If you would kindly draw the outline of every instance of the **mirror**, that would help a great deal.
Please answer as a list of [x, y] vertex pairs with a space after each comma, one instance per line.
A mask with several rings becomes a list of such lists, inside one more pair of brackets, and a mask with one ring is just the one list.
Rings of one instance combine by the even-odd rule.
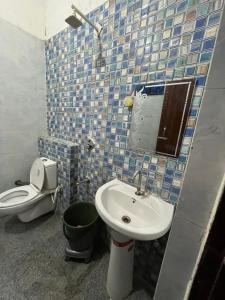
[[142, 85], [136, 86], [135, 93], [135, 98], [133, 108], [131, 125], [128, 145], [130, 149], [139, 152], [152, 152], [173, 157], [178, 157], [189, 111], [191, 103], [195, 80], [193, 79], [189, 79], [185, 80], [181, 80]]

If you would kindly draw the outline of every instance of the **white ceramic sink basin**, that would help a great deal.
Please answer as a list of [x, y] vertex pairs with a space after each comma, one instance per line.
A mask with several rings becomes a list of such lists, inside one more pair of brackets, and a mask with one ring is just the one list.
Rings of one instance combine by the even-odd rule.
[[[156, 239], [164, 235], [170, 229], [174, 211], [174, 206], [158, 197], [156, 197], [150, 194], [146, 196], [138, 196], [135, 194], [136, 188], [124, 183], [117, 179], [115, 179], [100, 187], [96, 193], [95, 202], [97, 211], [106, 224], [114, 230], [131, 238], [138, 240], [151, 240]], [[126, 223], [127, 220], [130, 223]]]

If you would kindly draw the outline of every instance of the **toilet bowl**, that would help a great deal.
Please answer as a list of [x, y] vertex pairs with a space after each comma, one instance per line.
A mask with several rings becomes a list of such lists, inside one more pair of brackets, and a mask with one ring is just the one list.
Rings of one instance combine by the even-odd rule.
[[30, 184], [10, 189], [0, 194], [0, 217], [6, 215], [18, 215], [19, 219], [24, 222], [28, 222], [50, 211], [54, 210], [55, 206], [54, 194], [56, 190], [57, 184], [57, 167], [56, 162], [46, 158], [42, 157], [36, 159], [33, 163], [30, 172]]

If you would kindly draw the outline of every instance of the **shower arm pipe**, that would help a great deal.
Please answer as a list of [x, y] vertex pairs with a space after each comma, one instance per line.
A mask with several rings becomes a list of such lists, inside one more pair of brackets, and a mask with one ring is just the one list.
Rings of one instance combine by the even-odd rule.
[[72, 4], [71, 8], [73, 9], [75, 13], [76, 13], [88, 23], [96, 30], [98, 38], [100, 39], [100, 34], [102, 30], [102, 28], [99, 29], [96, 25], [91, 22], [77, 7], [76, 8], [74, 4]]

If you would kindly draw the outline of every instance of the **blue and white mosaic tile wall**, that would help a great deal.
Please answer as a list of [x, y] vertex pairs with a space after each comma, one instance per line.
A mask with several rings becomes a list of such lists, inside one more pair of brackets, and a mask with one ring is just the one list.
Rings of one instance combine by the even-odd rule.
[[69, 206], [69, 204], [75, 200], [76, 191], [76, 187], [75, 182], [77, 181], [78, 173], [78, 146], [74, 143], [59, 139], [51, 137], [46, 137], [42, 136], [44, 137], [39, 137], [38, 142], [38, 148], [40, 156], [44, 156], [57, 162], [58, 178], [58, 185], [63, 186], [63, 194], [58, 205], [59, 210], [62, 212]]
[[[131, 182], [131, 177], [136, 169], [143, 169], [144, 179], [153, 192], [172, 202], [176, 202], [181, 189], [196, 122], [202, 99], [208, 71], [212, 56], [220, 19], [222, 6], [222, 0], [209, 1], [201, 0], [184, 0], [180, 1], [172, 0], [140, 0], [112, 0], [99, 7], [87, 16], [94, 22], [98, 22], [104, 26], [101, 36], [103, 51], [103, 55], [106, 59], [106, 67], [95, 68], [95, 59], [98, 53], [98, 42], [92, 28], [86, 24], [77, 29], [67, 28], [48, 40], [46, 44], [47, 74], [48, 104], [48, 128], [51, 136], [78, 143], [81, 147], [79, 173], [81, 177], [87, 176], [91, 178], [90, 192], [93, 198], [97, 188], [104, 182], [117, 175], [125, 181]], [[123, 104], [124, 97], [130, 94], [135, 84], [161, 80], [181, 79], [189, 76], [198, 78], [194, 93], [193, 102], [179, 158], [176, 160], [162, 156], [145, 154], [140, 155], [127, 149], [129, 131], [131, 119], [131, 113]], [[94, 138], [96, 142], [96, 148], [90, 153], [86, 152], [84, 141], [87, 135]]]
[[[221, 0], [212, 1], [196, 0], [142, 0], [120, 0], [115, 1], [111, 0], [90, 13], [88, 17], [94, 22], [98, 22], [103, 25], [102, 38], [103, 55], [106, 59], [106, 66], [101, 68], [95, 68], [95, 62], [98, 52], [98, 43], [92, 28], [87, 23], [75, 30], [69, 27], [57, 34], [46, 42], [48, 109], [48, 128], [50, 136], [78, 143], [79, 147], [79, 174], [81, 178], [88, 176], [91, 181], [88, 189], [84, 186], [80, 187], [79, 198], [92, 200], [99, 186], [117, 175], [125, 181], [131, 183], [131, 177], [136, 169], [142, 169], [144, 176], [144, 180], [153, 192], [172, 202], [176, 202], [179, 196], [190, 151], [193, 134], [203, 96], [207, 75], [212, 57], [223, 4]], [[128, 139], [131, 120], [131, 112], [123, 104], [124, 97], [130, 94], [135, 84], [166, 80], [181, 79], [193, 76], [197, 78], [197, 82], [192, 105], [179, 158], [176, 160], [162, 156], [146, 154], [142, 155], [128, 150]], [[148, 284], [152, 295], [156, 284], [167, 240], [167, 235], [158, 240], [149, 242], [138, 242], [135, 251], [135, 274]], [[92, 136], [96, 143], [96, 147], [91, 153], [86, 150], [86, 136]]]

